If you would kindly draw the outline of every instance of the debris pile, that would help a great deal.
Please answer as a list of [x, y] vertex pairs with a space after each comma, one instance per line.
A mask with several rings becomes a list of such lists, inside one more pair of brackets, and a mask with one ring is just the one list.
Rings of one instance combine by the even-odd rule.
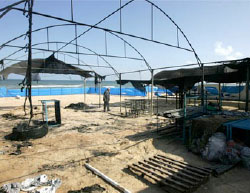
[[61, 180], [59, 179], [55, 179], [49, 180], [47, 176], [43, 174], [44, 175], [40, 175], [34, 178], [29, 178], [22, 182], [21, 183], [17, 182], [13, 183], [5, 184], [0, 188], [0, 192], [3, 193], [18, 193], [21, 191], [33, 193], [55, 193], [57, 189], [61, 184]]
[[78, 103], [72, 103], [69, 105], [64, 108], [66, 109], [68, 109], [81, 110], [89, 109], [94, 108], [84, 103], [80, 102]]
[[93, 184], [95, 185], [85, 187], [79, 190], [73, 190], [67, 192], [69, 193], [101, 193], [105, 191], [106, 189], [102, 187], [98, 184]]
[[18, 116], [11, 113], [4, 113], [6, 114], [2, 114], [1, 116], [6, 119], [11, 120], [21, 119], [25, 119], [25, 117]]
[[13, 152], [8, 155], [20, 155], [22, 153], [21, 148], [26, 147], [31, 147], [32, 145], [32, 143], [28, 141], [25, 141], [19, 144], [13, 144], [12, 146], [16, 148], [17, 149]]

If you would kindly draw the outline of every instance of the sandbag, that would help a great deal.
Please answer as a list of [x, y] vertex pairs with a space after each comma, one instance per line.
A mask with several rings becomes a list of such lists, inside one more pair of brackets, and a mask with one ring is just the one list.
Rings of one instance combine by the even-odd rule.
[[204, 151], [202, 153], [203, 158], [207, 159], [209, 161], [219, 161], [220, 158], [226, 150], [226, 137], [223, 133], [217, 132], [218, 133], [214, 133], [209, 139]]
[[249, 171], [250, 169], [250, 148], [248, 147], [244, 147], [241, 151], [241, 156], [242, 162], [245, 168], [246, 167]]

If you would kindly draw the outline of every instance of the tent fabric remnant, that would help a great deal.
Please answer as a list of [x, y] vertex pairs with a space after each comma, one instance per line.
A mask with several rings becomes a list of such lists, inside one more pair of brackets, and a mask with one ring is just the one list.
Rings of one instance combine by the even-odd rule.
[[145, 85], [151, 84], [152, 83], [148, 80], [123, 80], [119, 81], [121, 80], [116, 80], [117, 84], [125, 85], [126, 84], [130, 82], [133, 86], [135, 88], [143, 92], [147, 92], [146, 91]]
[[[222, 62], [222, 64], [214, 66], [208, 66], [204, 67], [204, 80], [208, 82], [223, 83], [233, 83], [242, 82], [246, 80], [246, 70], [250, 64], [250, 58], [245, 58], [245, 59]], [[184, 89], [191, 89], [195, 83], [202, 81], [202, 68], [198, 67], [198, 68], [181, 69], [175, 70], [165, 70], [155, 74], [154, 79], [155, 84], [158, 84], [166, 88], [170, 88], [174, 86], [178, 86]]]
[[[54, 54], [52, 54], [52, 55], [45, 59], [33, 59], [32, 62], [32, 74], [36, 74], [35, 76], [40, 73], [62, 74], [68, 74], [79, 75], [83, 77], [88, 78], [95, 76], [93, 74], [92, 76], [92, 71], [87, 71], [64, 62], [55, 58]], [[5, 70], [0, 71], [0, 75], [2, 75], [3, 79], [7, 79], [9, 74], [13, 73], [25, 76], [28, 62], [26, 61], [21, 61], [11, 66], [4, 69]]]
[[[204, 80], [208, 82], [223, 83], [231, 83], [246, 82], [246, 75], [247, 69], [250, 65], [250, 58], [243, 58], [245, 59], [218, 62], [214, 62], [214, 64], [219, 63], [219, 65], [207, 66], [204, 67]], [[178, 86], [180, 90], [188, 90], [192, 88], [194, 84], [202, 81], [202, 68], [199, 67], [195, 68], [189, 68], [174, 70], [164, 70], [154, 75], [154, 85], [159, 85], [164, 87], [168, 89]], [[142, 88], [144, 84], [151, 84], [151, 80], [121, 80], [121, 85], [127, 84], [127, 83], [131, 82], [134, 87], [140, 90], [141, 86]], [[117, 80], [117, 83], [120, 84], [120, 80]]]

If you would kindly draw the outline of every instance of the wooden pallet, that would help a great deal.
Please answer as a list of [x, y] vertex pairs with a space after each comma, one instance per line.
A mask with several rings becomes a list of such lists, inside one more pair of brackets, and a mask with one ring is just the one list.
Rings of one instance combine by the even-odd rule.
[[192, 192], [198, 188], [202, 184], [206, 182], [209, 178], [211, 174], [212, 170], [199, 167], [191, 165], [185, 162], [175, 160], [169, 157], [161, 155], [157, 155], [147, 160], [141, 161], [136, 164], [129, 165], [128, 168], [135, 174], [143, 177], [147, 180], [151, 182], [159, 185], [168, 192], [173, 193], [177, 193]]

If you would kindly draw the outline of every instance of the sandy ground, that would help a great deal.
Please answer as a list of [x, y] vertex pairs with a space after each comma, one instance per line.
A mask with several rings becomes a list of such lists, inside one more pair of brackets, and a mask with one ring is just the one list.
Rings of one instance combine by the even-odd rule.
[[[99, 97], [96, 95], [87, 95], [87, 104], [96, 107], [86, 112], [80, 110], [64, 109], [64, 107], [72, 103], [83, 102], [84, 98], [83, 95], [72, 95], [70, 96], [49, 96], [33, 97], [33, 104], [39, 107], [34, 111], [37, 115], [33, 118], [37, 120], [42, 120], [41, 108], [39, 100], [46, 99], [57, 99], [61, 101], [61, 107], [62, 125], [59, 127], [51, 127], [48, 134], [41, 139], [31, 140], [32, 146], [28, 147], [23, 147], [21, 155], [8, 155], [16, 150], [15, 145], [21, 142], [8, 141], [4, 139], [4, 136], [11, 133], [12, 129], [17, 123], [27, 120], [22, 108], [24, 99], [6, 98], [0, 98], [0, 115], [7, 113], [11, 113], [17, 117], [15, 119], [0, 117], [0, 151], [5, 152], [0, 157], [0, 186], [9, 182], [20, 182], [27, 178], [36, 176], [40, 174], [46, 174], [51, 178], [60, 178], [63, 182], [57, 192], [67, 192], [70, 190], [77, 190], [97, 183], [106, 189], [106, 192], [119, 192], [101, 179], [85, 169], [84, 164], [87, 162], [132, 192], [141, 192], [145, 193], [164, 192], [161, 188], [151, 184], [137, 177], [127, 170], [127, 165], [149, 157], [158, 153], [171, 156], [176, 159], [185, 161], [198, 166], [208, 166], [210, 165], [198, 156], [187, 151], [186, 147], [182, 145], [181, 141], [171, 138], [162, 137], [153, 132], [156, 128], [156, 118], [148, 115], [136, 118], [120, 117], [119, 96], [111, 96], [111, 111], [104, 113], [102, 107], [98, 108]], [[250, 193], [250, 172], [240, 166], [217, 178], [211, 177], [209, 181], [198, 189], [196, 193], [239, 193]], [[171, 107], [174, 103], [169, 102]], [[49, 117], [53, 117], [51, 112]], [[75, 127], [83, 128], [80, 130]], [[125, 100], [124, 96], [121, 100]]]

